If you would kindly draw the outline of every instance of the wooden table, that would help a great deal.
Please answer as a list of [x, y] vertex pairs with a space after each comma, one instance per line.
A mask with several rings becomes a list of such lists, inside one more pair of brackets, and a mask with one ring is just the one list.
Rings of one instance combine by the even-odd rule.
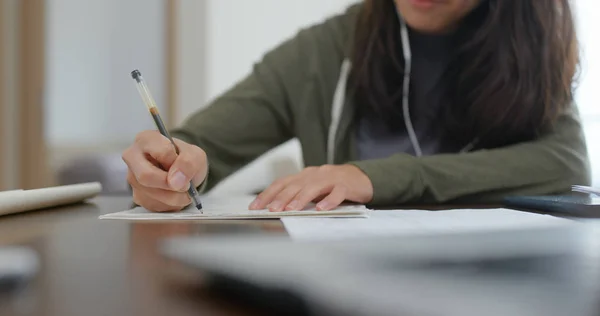
[[161, 239], [174, 236], [248, 233], [257, 234], [287, 234], [280, 220], [225, 221], [217, 222], [134, 222], [99, 220], [99, 215], [126, 209], [130, 206], [130, 197], [99, 197], [89, 203], [10, 216], [0, 217], [0, 246], [28, 245], [38, 252], [41, 262], [41, 269], [36, 277], [26, 288], [8, 296], [0, 297], [0, 315], [58, 315], [62, 316], [79, 315], [241, 315], [256, 315], [260, 314], [236, 303], [225, 301], [199, 287], [200, 275], [188, 271], [174, 262], [170, 262], [158, 253], [158, 244]]

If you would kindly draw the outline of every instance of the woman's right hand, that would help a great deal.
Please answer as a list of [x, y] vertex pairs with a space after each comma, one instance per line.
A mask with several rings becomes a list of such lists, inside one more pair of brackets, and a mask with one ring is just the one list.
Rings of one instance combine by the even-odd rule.
[[122, 157], [128, 167], [127, 180], [133, 190], [133, 202], [151, 211], [161, 212], [170, 211], [178, 211], [190, 204], [191, 200], [187, 193], [191, 179], [196, 187], [203, 182], [207, 173], [207, 158], [205, 152], [197, 146], [189, 144], [177, 139], [173, 139], [179, 150], [179, 155], [177, 155], [175, 149], [169, 140], [157, 131], [144, 131], [137, 135], [133, 144], [123, 152]]

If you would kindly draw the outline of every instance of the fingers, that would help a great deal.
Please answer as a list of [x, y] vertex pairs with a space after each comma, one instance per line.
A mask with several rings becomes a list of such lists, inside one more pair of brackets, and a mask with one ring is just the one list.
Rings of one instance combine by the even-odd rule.
[[177, 157], [177, 153], [173, 145], [169, 139], [161, 134], [157, 131], [145, 131], [140, 133], [136, 136], [135, 143], [136, 145], [143, 153], [148, 155], [155, 159], [165, 170], [168, 170], [175, 161]]
[[347, 192], [346, 187], [340, 185], [334, 187], [330, 194], [322, 200], [315, 206], [318, 211], [326, 211], [331, 210], [337, 207], [344, 202]]
[[182, 208], [190, 204], [191, 200], [187, 192], [179, 192], [168, 190], [152, 188], [145, 188], [138, 184], [133, 184], [132, 187], [135, 190], [143, 191], [145, 195], [149, 196], [153, 199], [161, 202], [165, 204], [170, 206]]
[[280, 212], [284, 210], [289, 208], [290, 201], [293, 204], [298, 204], [298, 201], [291, 201], [300, 191], [304, 187], [298, 183], [291, 183], [276, 195], [272, 202], [268, 205], [269, 211], [274, 212]]
[[295, 176], [289, 176], [275, 181], [266, 189], [258, 195], [256, 199], [250, 204], [249, 209], [254, 210], [259, 210], [263, 209], [274, 200], [277, 195], [290, 183], [294, 180]]
[[314, 185], [308, 186], [304, 188], [295, 196], [291, 203], [287, 204], [286, 210], [301, 210], [305, 208], [307, 204], [313, 201], [322, 199], [328, 194], [331, 189], [331, 185], [328, 183], [322, 183], [319, 185]]
[[186, 193], [170, 191], [169, 190], [157, 189], [144, 187], [137, 182], [133, 174], [130, 171], [128, 175], [128, 180], [131, 184], [133, 191], [133, 199], [135, 203], [148, 209], [149, 210], [158, 212], [173, 211], [180, 210], [190, 203], [190, 199]]
[[122, 157], [138, 183], [145, 187], [151, 188], [168, 189], [167, 174], [161, 167], [168, 168], [174, 161], [177, 156], [173, 147], [169, 140], [156, 131], [146, 131], [138, 134], [133, 145], [123, 152]]
[[170, 167], [167, 180], [170, 188], [179, 191], [186, 191], [189, 187], [192, 178], [197, 186], [203, 179], [207, 168], [206, 157], [205, 153], [199, 147], [190, 145], [179, 141], [175, 143], [180, 147], [180, 153]]
[[198, 186], [204, 181], [207, 174], [208, 168], [208, 159], [206, 153], [202, 149], [197, 146], [186, 143], [178, 139], [174, 138], [174, 141], [178, 148], [183, 151], [191, 151], [200, 163], [199, 170], [192, 178], [194, 185]]
[[[304, 209], [308, 203], [323, 196], [325, 196], [316, 206], [317, 211], [326, 211], [334, 209], [346, 200], [347, 192], [347, 188], [342, 185], [334, 185], [327, 181], [323, 181], [319, 183], [311, 183], [307, 185], [301, 185], [296, 181], [291, 181], [279, 191], [268, 205], [269, 211], [273, 212], [290, 211], [295, 211]], [[268, 192], [265, 196], [269, 197], [272, 193]], [[260, 200], [263, 201], [270, 201], [268, 200]]]
[[130, 180], [135, 180], [135, 182], [140, 184], [145, 187], [152, 188], [169, 189], [169, 186], [167, 182], [167, 173], [153, 164], [147, 159], [142, 151], [137, 146], [133, 146], [124, 151], [122, 158], [127, 165], [131, 173], [128, 177], [129, 184], [133, 184]]
[[150, 210], [157, 211], [165, 211], [180, 210], [191, 202], [186, 192], [192, 180], [196, 186], [203, 181], [207, 171], [207, 158], [203, 150], [198, 147], [176, 139], [173, 140], [179, 150], [179, 155], [170, 140], [156, 131], [148, 131], [138, 134], [134, 144], [125, 150], [122, 157], [129, 169], [127, 180], [134, 192], [134, 201]]
[[272, 212], [299, 210], [303, 210], [310, 201], [320, 200], [317, 210], [330, 210], [335, 208], [345, 200], [347, 193], [346, 187], [340, 184], [335, 185], [335, 180], [329, 177], [323, 177], [319, 176], [313, 172], [307, 171], [294, 176], [284, 178], [276, 181], [258, 196], [249, 208], [252, 210], [264, 209], [266, 206]]
[[168, 205], [160, 201], [156, 200], [144, 193], [144, 191], [134, 190], [133, 193], [133, 199], [134, 203], [154, 212], [164, 212], [177, 211], [181, 209], [181, 208], [176, 207]]

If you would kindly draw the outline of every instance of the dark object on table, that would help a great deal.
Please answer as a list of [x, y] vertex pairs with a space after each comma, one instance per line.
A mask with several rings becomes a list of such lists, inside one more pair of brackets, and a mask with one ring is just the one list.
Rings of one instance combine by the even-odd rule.
[[25, 285], [36, 275], [39, 268], [39, 260], [37, 255], [33, 250], [23, 247], [0, 247], [0, 295], [5, 294], [9, 294]]
[[508, 197], [503, 200], [506, 207], [527, 210], [532, 210], [537, 212], [565, 217], [586, 218], [600, 218], [600, 198], [594, 196], [582, 195], [571, 195], [567, 196], [520, 196]]

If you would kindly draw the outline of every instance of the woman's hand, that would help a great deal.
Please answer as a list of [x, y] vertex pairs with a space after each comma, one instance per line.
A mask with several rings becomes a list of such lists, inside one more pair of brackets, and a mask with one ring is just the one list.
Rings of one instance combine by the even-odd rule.
[[176, 139], [174, 141], [180, 151], [179, 156], [169, 140], [157, 131], [146, 131], [138, 134], [133, 144], [123, 153], [122, 157], [128, 167], [127, 180], [133, 190], [133, 201], [149, 210], [159, 212], [180, 210], [191, 203], [187, 191], [191, 179], [195, 185], [199, 185], [207, 175], [208, 164], [205, 152], [198, 147]]
[[370, 202], [373, 196], [373, 188], [370, 180], [358, 167], [351, 165], [326, 165], [319, 167], [309, 167], [297, 174], [280, 179], [274, 182], [253, 201], [250, 206], [251, 211], [267, 208], [273, 212], [297, 210], [302, 210], [310, 201], [318, 202], [316, 210], [332, 210], [346, 200], [363, 204]]

